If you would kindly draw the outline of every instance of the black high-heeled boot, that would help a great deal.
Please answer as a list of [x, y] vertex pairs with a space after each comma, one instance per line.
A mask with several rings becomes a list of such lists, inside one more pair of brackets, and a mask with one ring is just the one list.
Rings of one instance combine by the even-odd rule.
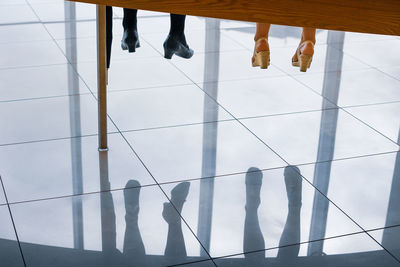
[[123, 37], [121, 41], [121, 48], [124, 50], [128, 50], [130, 54], [131, 52], [136, 52], [136, 48], [140, 48], [140, 44], [137, 29], [137, 10], [124, 8], [123, 26], [124, 30]]
[[164, 58], [171, 59], [174, 54], [183, 58], [187, 59], [193, 57], [194, 51], [187, 45], [184, 33], [185, 20], [186, 16], [184, 15], [170, 14], [171, 21], [171, 25], [170, 32], [168, 36], [163, 45], [164, 49]]

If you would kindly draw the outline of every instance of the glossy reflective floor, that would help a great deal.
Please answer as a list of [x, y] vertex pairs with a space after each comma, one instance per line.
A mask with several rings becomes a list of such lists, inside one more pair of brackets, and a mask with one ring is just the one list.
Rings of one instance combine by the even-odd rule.
[[162, 45], [169, 28], [169, 14], [140, 11], [138, 23], [141, 45], [136, 53], [130, 54], [120, 49], [122, 9], [114, 8], [114, 39], [109, 77], [109, 152], [97, 152], [97, 135], [95, 6], [51, 0], [0, 0], [0, 7], [0, 214], [0, 266], [270, 266], [400, 266], [400, 37], [319, 30], [313, 63], [307, 73], [301, 73], [289, 62], [298, 44], [301, 29], [292, 27], [273, 26], [270, 33], [271, 65], [266, 71], [250, 67], [255, 24], [193, 17], [187, 17], [186, 38], [196, 54], [189, 60], [173, 57], [171, 61], [164, 59]]

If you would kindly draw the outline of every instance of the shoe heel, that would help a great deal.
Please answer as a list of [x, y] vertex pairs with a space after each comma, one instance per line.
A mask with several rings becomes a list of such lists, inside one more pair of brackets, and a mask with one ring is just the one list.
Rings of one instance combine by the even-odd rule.
[[121, 46], [122, 50], [128, 50], [129, 54], [130, 53], [136, 52], [136, 48], [139, 48], [140, 47], [140, 43], [138, 40], [135, 42], [121, 42]]
[[255, 67], [261, 66], [259, 67], [262, 69], [267, 69], [270, 64], [270, 52], [268, 51], [259, 51], [261, 52], [256, 52], [254, 55], [252, 66]]
[[312, 56], [308, 55], [301, 54], [303, 55], [300, 55], [299, 59], [299, 63], [300, 71], [302, 72], [306, 72], [309, 67], [310, 67], [312, 59]]
[[169, 59], [171, 59], [174, 54], [174, 50], [164, 48], [164, 58]]

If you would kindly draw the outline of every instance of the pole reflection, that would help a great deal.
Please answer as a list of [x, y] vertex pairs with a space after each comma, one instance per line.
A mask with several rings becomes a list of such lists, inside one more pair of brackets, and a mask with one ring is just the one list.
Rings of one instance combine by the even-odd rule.
[[[69, 105], [70, 131], [71, 137], [76, 137], [70, 139], [71, 147], [72, 186], [74, 195], [79, 195], [83, 193], [82, 155], [81, 132], [80, 100], [79, 89], [79, 79], [74, 69], [77, 69], [77, 51], [76, 30], [76, 4], [73, 2], [64, 1], [64, 6], [65, 20], [68, 21], [65, 25], [65, 40], [66, 56], [71, 64], [67, 66]], [[73, 198], [72, 210], [73, 216], [73, 230], [74, 248], [79, 249], [84, 249], [83, 220], [82, 202], [80, 198]]]

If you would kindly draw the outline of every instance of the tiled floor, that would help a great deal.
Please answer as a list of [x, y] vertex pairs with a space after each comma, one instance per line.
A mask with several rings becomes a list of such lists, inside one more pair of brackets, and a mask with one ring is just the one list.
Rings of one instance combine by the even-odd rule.
[[312, 66], [306, 74], [291, 66], [290, 59], [297, 46], [300, 28], [273, 26], [270, 33], [271, 65], [266, 71], [250, 67], [255, 27], [252, 23], [212, 20], [187, 16], [186, 37], [195, 54], [190, 60], [175, 57], [171, 60], [164, 59], [162, 45], [169, 28], [169, 14], [140, 11], [138, 23], [141, 45], [136, 53], [129, 54], [120, 49], [122, 9], [114, 8], [114, 39], [108, 90], [109, 152], [97, 152], [97, 120], [95, 6], [76, 4], [76, 19], [65, 16], [64, 9], [72, 4], [59, 0], [1, 0], [0, 8], [0, 266], [176, 266], [400, 266], [400, 41], [399, 37], [352, 33], [341, 33], [318, 30], [316, 48]]

